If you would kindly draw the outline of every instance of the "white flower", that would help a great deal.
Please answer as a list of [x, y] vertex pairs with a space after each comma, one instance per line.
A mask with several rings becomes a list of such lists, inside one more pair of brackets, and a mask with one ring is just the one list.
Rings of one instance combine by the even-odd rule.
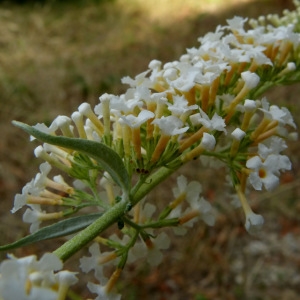
[[185, 194], [188, 201], [194, 201], [194, 199], [199, 197], [199, 196], [202, 191], [202, 187], [200, 183], [196, 181], [192, 181], [188, 183], [186, 177], [182, 175], [181, 175], [177, 177], [177, 187], [173, 188], [173, 194], [176, 198], [180, 196], [181, 194]]
[[259, 143], [258, 146], [258, 152], [259, 156], [263, 159], [266, 159], [268, 155], [273, 154], [279, 154], [279, 153], [287, 148], [287, 146], [285, 142], [282, 138], [276, 137], [271, 137], [271, 139], [265, 142], [269, 142], [269, 147], [266, 145], [262, 143]]
[[253, 187], [257, 190], [261, 190], [263, 185], [267, 190], [271, 190], [277, 186], [279, 182], [278, 174], [280, 170], [291, 170], [291, 164], [287, 156], [282, 155], [270, 154], [263, 162], [259, 156], [255, 156], [249, 159], [246, 164], [247, 168], [254, 170], [249, 176], [249, 180]]
[[114, 100], [116, 96], [112, 95], [114, 94], [109, 94], [105, 93], [99, 97], [100, 103], [101, 104], [96, 105], [94, 109], [94, 111], [98, 116], [100, 118], [104, 116], [104, 114], [109, 113], [110, 103]]
[[296, 125], [290, 112], [287, 108], [284, 107], [280, 108], [275, 105], [271, 105], [271, 107], [265, 97], [261, 100], [262, 108], [259, 109], [264, 112], [266, 118], [270, 119], [271, 120], [277, 120], [281, 126], [286, 125], [286, 124], [291, 126], [296, 129]]
[[40, 218], [46, 212], [42, 212], [40, 206], [38, 205], [33, 206], [35, 207], [31, 206], [31, 208], [27, 208], [24, 214], [23, 215], [23, 220], [25, 223], [29, 223], [31, 224], [30, 228], [30, 232], [33, 233], [37, 231], [42, 221]]
[[110, 293], [112, 292], [107, 293], [106, 288], [106, 286], [96, 284], [89, 282], [88, 282], [87, 286], [91, 292], [97, 294], [97, 297], [93, 300], [119, 300], [121, 299], [121, 295], [120, 294]]
[[201, 155], [199, 158], [203, 167], [208, 168], [217, 169], [221, 169], [219, 168], [224, 167], [224, 163], [218, 159], [214, 157], [210, 156]]
[[251, 210], [246, 213], [245, 229], [249, 232], [249, 233], [254, 235], [258, 233], [261, 229], [264, 223], [264, 219], [261, 215], [257, 214], [256, 214]]
[[39, 228], [40, 223], [43, 221], [57, 219], [63, 217], [63, 211], [56, 212], [50, 213], [46, 213], [42, 211], [40, 205], [34, 204], [29, 206], [32, 208], [28, 208], [25, 212], [23, 216], [23, 221], [27, 223], [31, 223], [30, 230], [31, 234], [32, 233], [36, 232]]
[[213, 208], [211, 204], [202, 197], [199, 200], [198, 208], [200, 212], [200, 219], [202, 219], [207, 225], [212, 226], [215, 224], [215, 216], [213, 212]]
[[162, 64], [162, 62], [158, 60], [155, 59], [151, 61], [150, 62], [148, 66], [150, 70], [151, 69], [152, 70], [161, 68]]
[[75, 124], [80, 137], [81, 138], [86, 138], [86, 134], [84, 130], [84, 127], [83, 116], [80, 112], [76, 111], [72, 113], [71, 118]]
[[255, 88], [258, 84], [260, 80], [260, 77], [255, 73], [253, 73], [249, 71], [246, 71], [241, 73], [241, 76], [245, 83], [245, 87], [250, 90], [251, 89]]
[[147, 260], [152, 266], [156, 266], [160, 264], [161, 263], [163, 259], [163, 255], [161, 252], [161, 250], [167, 249], [170, 247], [171, 241], [168, 235], [164, 232], [162, 232], [151, 242], [153, 242], [151, 246], [152, 247], [147, 247], [148, 251], [147, 256]]
[[200, 145], [205, 149], [209, 151], [211, 151], [215, 148], [216, 142], [215, 137], [212, 135], [208, 133], [204, 132], [201, 142], [201, 144]]
[[174, 115], [178, 117], [180, 117], [182, 114], [191, 113], [193, 110], [198, 109], [198, 105], [189, 105], [187, 100], [186, 100], [184, 96], [173, 96], [173, 104], [169, 105], [168, 108], [172, 113]]
[[247, 112], [252, 112], [256, 110], [256, 101], [248, 99], [246, 99], [244, 103], [244, 110]]
[[[186, 200], [191, 207], [186, 210], [189, 211], [194, 210], [199, 212], [199, 217], [207, 224], [211, 226], [215, 224], [215, 218], [211, 204], [202, 197], [199, 196], [202, 191], [202, 187], [200, 183], [196, 181], [192, 181], [188, 183], [186, 178], [182, 175], [177, 177], [177, 187], [173, 189], [173, 193], [175, 197], [179, 197], [183, 194], [187, 195], [186, 196]], [[188, 222], [183, 224], [187, 226], [191, 226], [195, 220], [194, 218]]]
[[229, 26], [225, 26], [225, 28], [229, 28], [233, 31], [238, 31], [239, 33], [243, 33], [245, 32], [243, 28], [245, 23], [248, 19], [249, 18], [244, 18], [236, 16], [234, 18], [226, 20]]
[[71, 125], [72, 119], [66, 116], [64, 116], [58, 115], [54, 120], [52, 124], [56, 124], [57, 127], [60, 128], [63, 134], [64, 135], [68, 137], [72, 137], [74, 136], [72, 131], [73, 129], [73, 127]]
[[21, 258], [17, 258], [12, 255], [9, 255], [9, 259], [3, 261], [0, 266], [0, 299], [36, 300], [45, 299], [50, 300], [65, 299], [67, 290], [69, 286], [77, 282], [77, 278], [75, 277], [75, 273], [66, 271], [54, 272], [61, 270], [63, 264], [57, 256], [51, 253], [45, 253], [38, 262], [37, 258], [34, 255]]
[[213, 209], [210, 203], [203, 198], [198, 196], [197, 198], [189, 199], [187, 198], [188, 201], [190, 205], [193, 210], [199, 211], [199, 216], [207, 225], [212, 226], [215, 224], [215, 216], [213, 212]]
[[34, 186], [38, 188], [39, 190], [43, 190], [46, 186], [47, 182], [47, 177], [52, 168], [50, 164], [47, 162], [40, 164], [40, 170], [41, 172], [37, 174], [34, 180]]
[[80, 260], [80, 267], [83, 272], [87, 273], [92, 270], [94, 270], [95, 277], [102, 283], [105, 284], [107, 281], [103, 273], [103, 264], [99, 264], [99, 258], [106, 253], [101, 253], [100, 248], [98, 243], [94, 243], [89, 247], [89, 251], [91, 255], [90, 257], [82, 257]]
[[[34, 128], [44, 133], [51, 135], [55, 135], [55, 132], [58, 128], [57, 124], [55, 122], [53, 123], [52, 123], [50, 127], [48, 127], [43, 123], [39, 123], [33, 126], [33, 128]], [[30, 139], [31, 141], [36, 139], [35, 137], [31, 136], [30, 135]]]
[[13, 213], [14, 213], [23, 207], [27, 202], [27, 198], [29, 194], [38, 194], [38, 190], [35, 189], [34, 183], [34, 179], [32, 179], [32, 181], [28, 183], [24, 186], [22, 190], [22, 194], [16, 194], [14, 201], [14, 206], [11, 211]]
[[178, 70], [175, 68], [170, 68], [166, 69], [163, 73], [163, 77], [168, 81], [171, 81], [176, 79], [178, 75]]
[[[156, 206], [148, 202], [144, 204], [141, 209], [137, 207], [137, 209], [140, 209], [139, 213], [139, 217], [137, 221], [138, 223], [143, 224], [147, 223], [152, 217], [156, 210]], [[141, 207], [140, 205], [139, 207]]]
[[58, 291], [59, 295], [61, 293], [64, 295], [66, 295], [68, 289], [71, 285], [75, 284], [78, 280], [76, 276], [77, 273], [63, 270], [55, 274], [55, 279], [58, 283], [59, 281], [59, 287]]
[[137, 128], [139, 127], [148, 120], [154, 117], [155, 116], [153, 112], [146, 110], [142, 110], [137, 117], [131, 114], [125, 116], [121, 116], [121, 120], [126, 124], [132, 128]]
[[132, 77], [127, 76], [122, 78], [121, 81], [123, 84], [127, 84], [131, 86], [131, 87], [135, 87], [144, 84], [142, 85], [150, 87], [151, 85], [151, 81], [146, 77], [149, 72], [149, 70], [146, 71], [141, 73], [135, 76], [135, 79], [130, 78]]
[[296, 64], [293, 62], [288, 62], [287, 65], [287, 69], [288, 71], [292, 71], [296, 70]]
[[153, 120], [152, 124], [155, 124], [161, 129], [162, 133], [168, 136], [171, 136], [181, 134], [185, 132], [190, 128], [188, 127], [182, 127], [183, 125], [183, 123], [178, 117], [174, 116], [166, 116], [168, 117], [163, 116], [159, 119], [157, 119]]
[[226, 133], [227, 132], [225, 128], [226, 126], [224, 119], [221, 117], [215, 112], [211, 120], [206, 113], [200, 108], [199, 107], [200, 113], [194, 114], [190, 116], [190, 120], [194, 126], [201, 124], [205, 127], [211, 130], [213, 130], [222, 131]]
[[24, 186], [22, 190], [22, 194], [16, 194], [14, 202], [14, 206], [11, 212], [14, 213], [24, 206], [27, 202], [27, 197], [28, 199], [29, 195], [37, 196], [45, 189], [48, 175], [51, 170], [51, 165], [47, 162], [40, 164], [40, 170], [41, 172], [36, 174], [36, 175], [37, 176]]
[[[197, 68], [190, 66], [190, 64], [180, 62], [177, 66], [177, 67], [180, 71], [180, 75], [175, 77], [176, 73], [174, 72], [172, 73], [172, 77], [168, 74], [166, 79], [170, 86], [180, 91], [187, 92], [195, 85], [195, 79], [198, 74], [199, 74], [200, 70]], [[169, 80], [169, 78], [172, 79], [174, 78], [176, 80]], [[166, 70], [164, 75], [165, 75], [167, 71]]]
[[128, 263], [130, 263], [134, 262], [139, 259], [144, 258], [147, 256], [147, 248], [144, 242], [140, 241], [137, 241], [134, 245], [129, 252], [128, 259]]
[[239, 128], [236, 128], [231, 134], [234, 139], [238, 141], [241, 141], [246, 134], [244, 131]]

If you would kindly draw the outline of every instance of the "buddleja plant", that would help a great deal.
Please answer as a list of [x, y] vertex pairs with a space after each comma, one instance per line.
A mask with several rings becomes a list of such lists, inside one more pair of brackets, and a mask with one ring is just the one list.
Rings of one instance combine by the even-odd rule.
[[[287, 148], [285, 139], [296, 139], [295, 124], [287, 108], [281, 108], [269, 102], [262, 94], [274, 85], [295, 83], [300, 80], [299, 66], [300, 62], [300, 1], [294, 1], [297, 8], [294, 12], [287, 11], [282, 18], [274, 15], [249, 21], [238, 16], [227, 21], [228, 25], [217, 27], [216, 31], [199, 38], [200, 48], [190, 48], [179, 60], [163, 64], [156, 60], [150, 62], [149, 69], [133, 78], [125, 77], [122, 82], [129, 85], [128, 91], [120, 96], [105, 94], [100, 97], [100, 103], [93, 109], [85, 102], [70, 117], [58, 116], [48, 128], [44, 123], [31, 126], [16, 121], [12, 122], [42, 144], [33, 151], [37, 157], [45, 161], [40, 166], [40, 172], [15, 197], [13, 213], [26, 206], [23, 221], [30, 224], [31, 234], [12, 244], [2, 246], [0, 250], [7, 250], [52, 238], [71, 235], [69, 239], [52, 253], [47, 253], [38, 260], [35, 255], [18, 259], [12, 255], [0, 265], [0, 299], [65, 299], [69, 287], [78, 281], [76, 273], [63, 270], [63, 263], [82, 248], [88, 246], [91, 256], [80, 258], [80, 267], [83, 272], [94, 271], [96, 283], [87, 283], [90, 292], [97, 294], [96, 299], [121, 299], [120, 295], [113, 292], [113, 288], [126, 263], [145, 257], [151, 265], [158, 265], [162, 260], [162, 250], [168, 248], [170, 241], [167, 234], [158, 229], [172, 227], [176, 233], [182, 233], [201, 220], [213, 226], [215, 217], [213, 206], [201, 196], [201, 184], [196, 181], [188, 182], [184, 176], [179, 176], [173, 194], [160, 212], [153, 215], [156, 207], [145, 198], [153, 189], [183, 166], [199, 158], [209, 167], [225, 167], [228, 175], [225, 180], [230, 183], [245, 213], [245, 227], [250, 233], [258, 231], [263, 223], [263, 217], [253, 212], [247, 200], [248, 187], [258, 190], [270, 190], [278, 186], [280, 173], [291, 168], [290, 159], [281, 152]], [[116, 223], [121, 234], [105, 237], [104, 232]], [[107, 279], [103, 271], [108, 263], [115, 264], [115, 271]], [[112, 251], [101, 253], [99, 245], [104, 245]], [[51, 179], [48, 175], [53, 168], [59, 174]], [[53, 224], [41, 228], [41, 222], [52, 220]], [[252, 27], [248, 30], [244, 29], [246, 23]]]

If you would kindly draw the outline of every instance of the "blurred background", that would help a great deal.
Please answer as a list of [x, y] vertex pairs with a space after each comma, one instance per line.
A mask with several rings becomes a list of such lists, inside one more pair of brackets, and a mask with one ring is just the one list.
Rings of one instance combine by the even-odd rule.
[[[119, 82], [123, 76], [134, 76], [147, 69], [148, 64], [153, 58], [165, 62], [176, 60], [189, 48], [198, 46], [197, 38], [225, 23], [227, 19], [236, 15], [251, 18], [272, 13], [280, 13], [285, 9], [293, 9], [292, 1], [274, 0], [205, 0], [120, 0], [32, 1], [0, 1], [0, 218], [0, 244], [9, 243], [28, 234], [30, 228], [22, 222], [22, 213], [11, 215], [14, 196], [37, 173], [40, 162], [33, 155], [34, 144], [30, 143], [27, 135], [10, 124], [13, 119], [32, 124], [40, 122], [50, 123], [58, 115], [70, 115], [85, 100], [93, 106], [99, 102], [98, 97], [105, 92], [119, 94], [128, 89]], [[213, 203], [219, 213], [216, 224], [212, 229], [200, 223], [184, 237], [172, 238], [172, 247], [166, 251], [164, 263], [155, 269], [143, 262], [127, 267], [118, 285], [125, 299], [175, 299], [193, 299], [197, 300], [214, 299], [279, 299], [286, 300], [299, 299], [300, 289], [300, 257], [299, 196], [300, 192], [299, 169], [299, 142], [292, 142], [287, 152], [293, 163], [293, 170], [282, 175], [282, 185], [272, 193], [253, 193], [250, 198], [254, 210], [265, 217], [265, 225], [262, 233], [257, 237], [250, 236], [244, 231], [242, 211], [231, 207], [224, 191], [222, 173], [206, 170], [199, 165], [187, 166], [181, 171], [190, 179], [200, 180], [203, 184], [205, 197]], [[277, 87], [268, 93], [269, 99], [279, 105], [287, 106], [292, 112], [298, 125], [300, 111], [298, 101], [300, 85], [295, 85], [287, 88]], [[176, 180], [176, 175], [153, 192], [150, 200], [159, 206], [173, 196], [171, 190]], [[54, 250], [64, 240], [58, 240], [11, 251], [18, 256]], [[81, 280], [76, 292], [83, 297], [89, 296], [84, 285], [85, 280]], [[0, 253], [0, 258], [4, 258], [6, 253]]]

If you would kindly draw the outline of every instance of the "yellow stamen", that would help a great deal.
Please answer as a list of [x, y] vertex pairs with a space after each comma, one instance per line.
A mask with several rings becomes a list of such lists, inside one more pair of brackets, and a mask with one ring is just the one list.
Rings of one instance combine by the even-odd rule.
[[149, 238], [145, 239], [144, 241], [148, 249], [150, 250], [154, 248], [154, 245], [151, 239]]
[[228, 71], [227, 71], [224, 82], [224, 86], [228, 86], [229, 85], [233, 75], [235, 74], [237, 67], [237, 65], [235, 64], [233, 65], [231, 65], [231, 69]]
[[251, 139], [251, 140], [255, 141], [258, 136], [263, 132], [264, 132], [265, 128], [268, 126], [271, 121], [271, 120], [264, 118], [258, 126], [252, 133], [250, 137]]
[[129, 126], [125, 124], [123, 124], [122, 129], [123, 142], [124, 152], [126, 157], [130, 157], [131, 152], [130, 149], [130, 142], [131, 130]]
[[170, 136], [163, 134], [160, 137], [158, 142], [155, 148], [150, 161], [152, 164], [156, 163], [159, 159], [161, 155], [165, 149], [170, 139]]
[[109, 253], [108, 254], [102, 255], [101, 254], [97, 261], [99, 265], [100, 264], [104, 264], [117, 258], [118, 257], [115, 251]]
[[201, 155], [205, 150], [201, 144], [199, 145], [183, 156], [182, 157], [181, 159], [183, 163], [187, 163], [185, 162], [195, 159]]
[[273, 128], [261, 134], [256, 138], [255, 142], [258, 143], [276, 134], [277, 132], [277, 127], [276, 127], [274, 128]]
[[104, 245], [108, 245], [109, 244], [109, 240], [105, 238], [98, 236], [93, 240], [96, 242]]
[[153, 91], [154, 90], [157, 92], [163, 92], [167, 89], [164, 87], [160, 84], [159, 84], [156, 82], [153, 87]]
[[102, 104], [103, 121], [104, 127], [104, 136], [109, 137], [110, 135], [110, 102], [109, 100], [105, 100], [101, 102]]
[[194, 210], [190, 212], [183, 216], [184, 217], [179, 218], [179, 224], [181, 225], [185, 223], [186, 223], [192, 219], [199, 216], [200, 212], [198, 210]]
[[237, 95], [233, 100], [230, 105], [228, 109], [228, 111], [227, 115], [225, 119], [225, 122], [228, 123], [235, 112], [235, 107], [241, 102], [251, 89], [250, 89], [245, 83], [243, 87]]
[[186, 139], [181, 145], [179, 149], [179, 153], [180, 151], [181, 153], [188, 148], [201, 139], [204, 133], [210, 131], [207, 128], [203, 127], [200, 128], [200, 129], [191, 136]]
[[220, 79], [219, 75], [213, 82], [210, 88], [209, 95], [209, 101], [208, 105], [211, 106], [214, 104], [216, 97], [219, 85]]
[[25, 287], [24, 287], [26, 295], [29, 295], [31, 291], [32, 285], [31, 281], [28, 279], [27, 278], [25, 285]]
[[249, 204], [243, 191], [242, 191], [240, 186], [236, 186], [236, 190], [240, 201], [242, 205], [242, 207], [246, 216], [248, 215], [248, 213], [252, 212], [252, 210]]
[[182, 193], [173, 201], [169, 204], [169, 207], [172, 209], [176, 208], [176, 207], [186, 199], [186, 193], [184, 192]]
[[60, 218], [64, 216], [64, 214], [61, 210], [60, 212], [48, 213], [43, 213], [39, 214], [38, 219], [38, 220], [43, 221], [51, 220]]
[[134, 206], [134, 217], [133, 221], [136, 223], [138, 223], [140, 220], [140, 213], [141, 207], [140, 207], [141, 205], [139, 201], [137, 204], [137, 205]]
[[275, 59], [279, 51], [279, 46], [277, 45], [272, 47], [271, 60], [274, 61], [275, 61]]
[[239, 67], [237, 73], [239, 74], [245, 71], [245, 69], [248, 63], [246, 62], [242, 62], [238, 65]]
[[61, 192], [68, 194], [72, 194], [74, 193], [74, 189], [71, 187], [67, 185], [59, 183], [49, 179], [50, 178], [46, 178], [46, 186]]
[[31, 204], [49, 205], [62, 205], [63, 203], [64, 202], [60, 199], [47, 198], [36, 196], [29, 195], [27, 198], [27, 199], [26, 203]]
[[279, 52], [280, 57], [278, 63], [279, 66], [283, 65], [287, 59], [290, 54], [293, 47], [293, 44], [291, 42], [287, 41], [288, 42], [283, 43], [281, 47], [280, 48], [280, 54]]
[[243, 118], [241, 128], [241, 130], [246, 131], [247, 131], [252, 117], [254, 113], [255, 112], [250, 111], [246, 111]]
[[[152, 119], [147, 120], [147, 127], [146, 125], [147, 131], [147, 139], [149, 139], [153, 137], [154, 125], [153, 123], [152, 125], [152, 120], [153, 122], [154, 118], [150, 118]], [[157, 104], [153, 101], [154, 102], [147, 102], [147, 109], [152, 112], [155, 113], [156, 105]]]
[[209, 100], [209, 96], [210, 86], [208, 85], [203, 85], [201, 88], [201, 109], [205, 112], [207, 112]]
[[269, 44], [263, 52], [268, 58], [272, 59], [272, 50], [273, 46], [271, 43], [270, 46]]
[[80, 138], [86, 139], [87, 138], [86, 133], [84, 129], [83, 115], [78, 112], [75, 112], [72, 116], [72, 118], [75, 124]]
[[230, 152], [230, 156], [233, 157], [235, 156], [239, 148], [240, 142], [239, 140], [233, 140], [231, 146]]
[[100, 136], [102, 136], [104, 132], [104, 127], [102, 123], [98, 118], [93, 112], [88, 112], [90, 113], [86, 115], [95, 126], [97, 129], [97, 130], [100, 134]]
[[254, 60], [253, 60], [248, 70], [249, 71], [253, 73], [255, 72], [258, 67], [258, 66]]
[[122, 269], [118, 268], [117, 268], [112, 275], [109, 280], [107, 284], [106, 285], [106, 292], [109, 293], [113, 288], [118, 279], [119, 278], [122, 271]]
[[140, 131], [140, 127], [135, 127], [137, 128], [132, 128], [132, 136], [134, 149], [136, 154], [137, 160], [140, 160], [141, 158], [141, 140]]
[[189, 104], [190, 105], [188, 106], [193, 105], [196, 103], [195, 91], [196, 93], [195, 87], [194, 87], [190, 89], [191, 90], [187, 92], [183, 92], [183, 94], [188, 102]]
[[44, 189], [44, 190], [40, 192], [39, 196], [45, 198], [49, 198], [57, 200], [60, 200], [62, 197], [63, 196], [49, 191], [46, 189]]
[[58, 295], [57, 300], [65, 300], [67, 296], [67, 293], [69, 289], [69, 286], [65, 284], [61, 284], [63, 283], [59, 284]]

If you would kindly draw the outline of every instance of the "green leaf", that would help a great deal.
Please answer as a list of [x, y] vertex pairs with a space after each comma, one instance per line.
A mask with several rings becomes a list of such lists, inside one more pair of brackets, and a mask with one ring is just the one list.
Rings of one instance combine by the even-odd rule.
[[17, 248], [20, 247], [41, 241], [69, 235], [79, 231], [85, 228], [91, 224], [100, 217], [102, 216], [102, 213], [93, 213], [95, 214], [84, 215], [70, 218], [60, 221], [56, 223], [42, 228], [36, 232], [21, 239], [13, 243], [1, 246], [0, 247], [0, 251]]
[[120, 156], [114, 151], [110, 148], [104, 144], [94, 141], [84, 139], [76, 138], [72, 138], [61, 136], [57, 136], [49, 135], [45, 133], [40, 131], [33, 127], [21, 122], [13, 121], [12, 123], [16, 126], [22, 129], [26, 132], [38, 139], [49, 144], [59, 146], [77, 151], [85, 154], [96, 160], [103, 169], [109, 173], [112, 178], [124, 191], [129, 192], [129, 176], [124, 164]]

